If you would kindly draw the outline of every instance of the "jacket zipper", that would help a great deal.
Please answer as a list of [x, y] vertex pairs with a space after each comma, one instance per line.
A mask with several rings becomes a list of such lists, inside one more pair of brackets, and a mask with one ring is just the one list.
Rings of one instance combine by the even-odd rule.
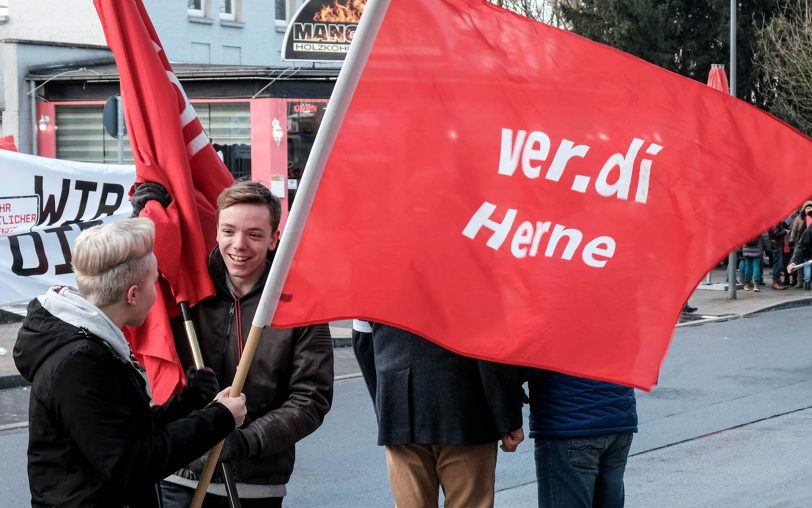
[[225, 338], [225, 342], [223, 354], [223, 358], [226, 358], [228, 352], [230, 340], [230, 335], [233, 328], [233, 320], [235, 312], [235, 304], [233, 300], [228, 312], [228, 318], [226, 323]]
[[235, 298], [234, 302], [235, 316], [237, 337], [238, 353], [238, 359], [242, 358], [242, 354], [244, 349], [244, 342], [242, 325], [241, 312], [241, 307], [239, 299]]

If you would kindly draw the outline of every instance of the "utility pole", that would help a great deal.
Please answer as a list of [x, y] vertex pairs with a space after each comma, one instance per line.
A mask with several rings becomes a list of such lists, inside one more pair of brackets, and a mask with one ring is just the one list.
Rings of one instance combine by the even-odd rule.
[[117, 131], [117, 164], [124, 164], [124, 145], [125, 125], [122, 95], [116, 95], [117, 107], [116, 115]]
[[[731, 0], [730, 5], [730, 77], [729, 81], [730, 91], [730, 95], [736, 97], [736, 50], [737, 14], [737, 0]], [[736, 277], [737, 251], [735, 250], [729, 254], [728, 271], [728, 276], [729, 298], [733, 300], [737, 299], [737, 281]]]

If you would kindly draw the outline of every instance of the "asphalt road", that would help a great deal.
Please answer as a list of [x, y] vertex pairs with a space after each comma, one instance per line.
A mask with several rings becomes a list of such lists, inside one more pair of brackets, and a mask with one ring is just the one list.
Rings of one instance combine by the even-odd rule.
[[[627, 507], [733, 506], [737, 507], [812, 506], [812, 482], [808, 481], [812, 463], [808, 434], [812, 424], [812, 312], [808, 307], [761, 314], [749, 318], [677, 330], [661, 373], [659, 386], [651, 393], [638, 393], [640, 432], [636, 435], [626, 475]], [[359, 377], [336, 382], [334, 407], [321, 428], [297, 447], [297, 464], [285, 506], [298, 507], [380, 507], [393, 505], [387, 481], [383, 450], [376, 446], [375, 419], [364, 383]], [[518, 508], [535, 505], [532, 443], [524, 442], [516, 454], [500, 454], [497, 476], [497, 507]], [[0, 431], [0, 446], [5, 460], [0, 461], [0, 507], [24, 507], [29, 500], [25, 472], [25, 429]], [[0, 391], [0, 403], [25, 396], [24, 392]]]

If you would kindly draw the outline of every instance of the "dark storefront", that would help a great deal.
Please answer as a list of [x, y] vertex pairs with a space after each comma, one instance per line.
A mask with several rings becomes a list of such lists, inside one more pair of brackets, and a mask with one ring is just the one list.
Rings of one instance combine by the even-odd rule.
[[[268, 185], [283, 202], [283, 209], [287, 211], [294, 196], [339, 69], [310, 69], [233, 66], [208, 66], [176, 64], [174, 69], [211, 140], [235, 178], [249, 177]], [[105, 132], [102, 121], [102, 108], [107, 98], [118, 93], [118, 74], [112, 62], [93, 65], [32, 70], [28, 77], [38, 85], [36, 110], [38, 155], [85, 162], [117, 163], [117, 140]], [[124, 142], [124, 163], [132, 163], [129, 142]]]

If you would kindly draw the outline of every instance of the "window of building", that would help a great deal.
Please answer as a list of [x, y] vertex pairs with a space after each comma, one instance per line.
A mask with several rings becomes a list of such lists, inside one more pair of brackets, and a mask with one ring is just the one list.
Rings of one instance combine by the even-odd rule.
[[277, 25], [287, 25], [287, 22], [289, 14], [289, 0], [275, 0], [275, 19]]
[[298, 101], [293, 100], [288, 103], [288, 131], [287, 135], [288, 151], [288, 205], [291, 206], [299, 184], [317, 132], [326, 110], [327, 101], [306, 100]]
[[[102, 105], [87, 106], [57, 105], [55, 109], [56, 158], [75, 161], [112, 164], [117, 163], [118, 145], [118, 140], [109, 135], [104, 129], [102, 119]], [[124, 163], [132, 164], [133, 160], [129, 139], [125, 135], [124, 140]]]
[[206, 0], [187, 0], [187, 9], [188, 15], [193, 16], [198, 16], [203, 17], [206, 15], [205, 10], [206, 5], [205, 4]]
[[201, 64], [211, 64], [211, 48], [209, 43], [191, 42], [190, 45], [190, 62]]
[[239, 103], [194, 103], [193, 105], [205, 130], [208, 134], [215, 149], [220, 155], [225, 164], [235, 178], [251, 177], [250, 105], [246, 102]]
[[232, 46], [222, 45], [222, 63], [230, 65], [241, 65], [241, 47], [237, 46]]
[[[102, 121], [102, 105], [56, 105], [55, 109], [56, 143], [56, 158], [74, 161], [113, 164], [117, 162], [118, 141], [105, 132]], [[197, 103], [193, 104], [203, 127], [220, 156], [235, 178], [251, 177], [250, 105], [246, 102], [230, 103]], [[125, 135], [124, 142], [124, 163], [133, 164], [133, 159], [129, 139]]]
[[234, 21], [237, 19], [236, 12], [236, 0], [220, 0], [219, 17], [224, 20]]

